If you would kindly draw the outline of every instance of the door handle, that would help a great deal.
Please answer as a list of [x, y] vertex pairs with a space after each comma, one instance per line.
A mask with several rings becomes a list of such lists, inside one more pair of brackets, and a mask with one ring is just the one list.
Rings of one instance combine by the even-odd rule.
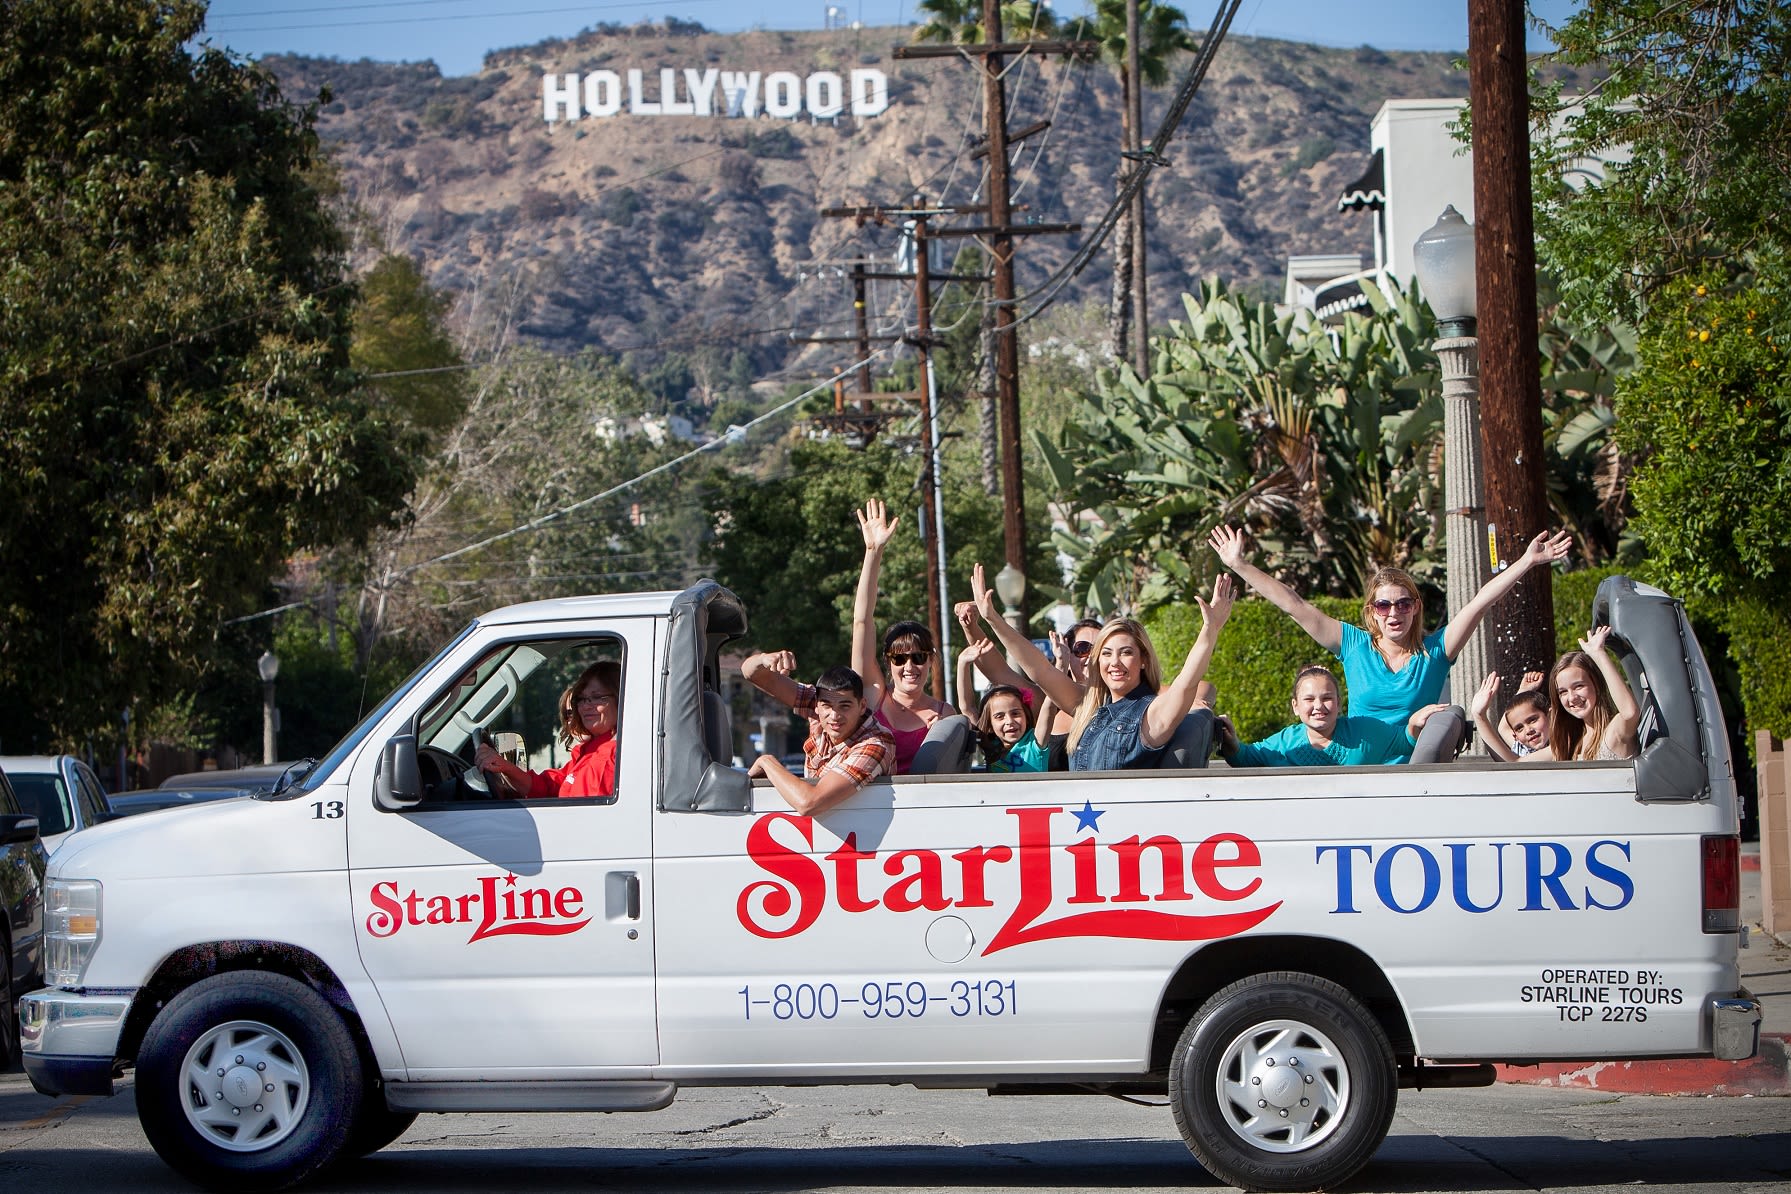
[[637, 874], [630, 873], [626, 878], [626, 914], [629, 920], [639, 920], [641, 913], [641, 889], [640, 880]]

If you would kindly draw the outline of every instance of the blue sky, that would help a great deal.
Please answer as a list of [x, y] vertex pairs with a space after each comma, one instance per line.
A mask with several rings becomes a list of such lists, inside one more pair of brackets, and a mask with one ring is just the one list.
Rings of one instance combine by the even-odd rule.
[[[605, 0], [576, 6], [563, 0], [214, 0], [208, 25], [212, 40], [252, 56], [277, 52], [396, 61], [434, 60], [447, 75], [476, 72], [486, 51], [570, 35], [599, 22], [629, 23], [672, 16], [698, 21], [715, 30], [821, 28], [829, 0]], [[1342, 46], [1370, 45], [1383, 49], [1459, 51], [1466, 47], [1466, 0], [1245, 0], [1231, 30], [1235, 34], [1282, 38]], [[871, 27], [904, 24], [916, 18], [914, 0], [831, 0], [852, 19]], [[1532, 0], [1532, 12], [1554, 24], [1580, 5], [1574, 0]], [[1213, 0], [1182, 0], [1191, 25], [1204, 30], [1217, 6]], [[1085, 0], [1056, 0], [1059, 15], [1074, 15], [1088, 8]], [[1531, 49], [1547, 49], [1546, 40], [1531, 35]]]

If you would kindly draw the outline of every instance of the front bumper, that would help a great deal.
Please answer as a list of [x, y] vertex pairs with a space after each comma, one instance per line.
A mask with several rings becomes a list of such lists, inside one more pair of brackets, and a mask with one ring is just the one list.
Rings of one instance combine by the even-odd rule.
[[67, 990], [45, 987], [20, 999], [20, 1035], [24, 1068], [34, 1087], [42, 1094], [112, 1095], [113, 1075], [120, 1036], [136, 993], [132, 990]]
[[1736, 997], [1711, 999], [1709, 1005], [1713, 1057], [1722, 1060], [1744, 1060], [1756, 1055], [1759, 1045], [1759, 1031], [1763, 1016], [1761, 1004], [1743, 988]]

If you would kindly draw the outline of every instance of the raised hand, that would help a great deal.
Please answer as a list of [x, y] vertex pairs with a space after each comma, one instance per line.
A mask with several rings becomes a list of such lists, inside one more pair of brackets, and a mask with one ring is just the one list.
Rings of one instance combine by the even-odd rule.
[[982, 618], [993, 624], [1001, 618], [996, 596], [987, 583], [984, 567], [980, 562], [974, 565], [971, 577], [972, 594], [976, 608]]
[[996, 649], [996, 644], [986, 637], [971, 641], [960, 650], [958, 658], [962, 661], [968, 661], [973, 664], [991, 651]]
[[1058, 631], [1053, 629], [1048, 632], [1048, 639], [1051, 650], [1052, 661], [1056, 669], [1068, 675], [1072, 675], [1070, 645]]
[[1605, 649], [1607, 640], [1610, 633], [1610, 627], [1606, 625], [1597, 627], [1579, 640], [1580, 649], [1595, 658]]
[[899, 525], [895, 518], [888, 513], [884, 501], [874, 498], [867, 501], [865, 506], [856, 513], [867, 552], [882, 552]]
[[1246, 537], [1241, 529], [1222, 524], [1213, 529], [1209, 537], [1209, 545], [1215, 552], [1226, 566], [1235, 570], [1244, 564]]
[[977, 612], [977, 604], [973, 601], [962, 601], [954, 604], [953, 615], [963, 631], [968, 644], [988, 640]]
[[1546, 531], [1539, 533], [1530, 543], [1525, 553], [1524, 562], [1529, 565], [1557, 562], [1566, 558], [1572, 548], [1572, 536], [1564, 530], [1551, 535]]
[[1497, 672], [1489, 672], [1472, 699], [1470, 711], [1475, 718], [1483, 718], [1488, 716], [1492, 701], [1499, 689], [1500, 678]]
[[1541, 689], [1546, 681], [1546, 674], [1541, 671], [1528, 670], [1523, 673], [1518, 692], [1523, 692]]
[[1222, 627], [1229, 616], [1235, 599], [1235, 588], [1230, 574], [1221, 574], [1216, 580], [1211, 602], [1196, 596], [1196, 600], [1198, 604], [1205, 624], [1215, 631]]

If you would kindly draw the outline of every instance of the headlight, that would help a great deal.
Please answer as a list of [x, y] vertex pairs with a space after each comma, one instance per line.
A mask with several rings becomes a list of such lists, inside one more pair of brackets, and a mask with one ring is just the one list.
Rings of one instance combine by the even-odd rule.
[[57, 987], [75, 987], [80, 985], [86, 968], [100, 940], [101, 882], [94, 880], [49, 878], [44, 886], [47, 909], [45, 976], [47, 985]]

